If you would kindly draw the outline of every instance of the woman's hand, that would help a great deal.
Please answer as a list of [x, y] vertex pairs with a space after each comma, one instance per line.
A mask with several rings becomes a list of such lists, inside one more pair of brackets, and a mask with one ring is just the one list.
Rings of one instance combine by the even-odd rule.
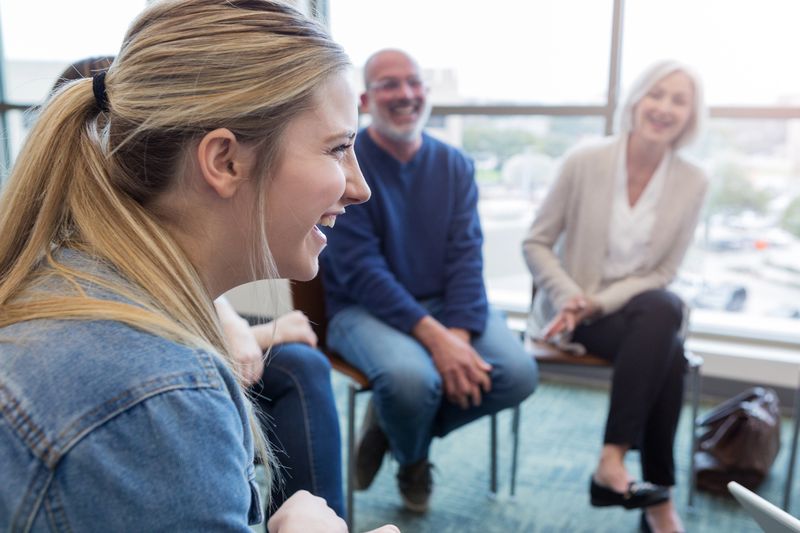
[[301, 490], [295, 493], [282, 504], [267, 522], [267, 532], [274, 533], [347, 533], [347, 525], [326, 503], [324, 499], [313, 495], [305, 490]]
[[316, 335], [313, 330], [307, 317], [300, 311], [292, 311], [268, 323], [254, 326], [252, 329], [259, 346], [265, 351], [275, 345], [284, 343], [295, 342], [303, 343], [313, 347], [317, 346], [318, 340]]
[[235, 366], [241, 377], [244, 386], [250, 386], [261, 378], [264, 368], [264, 360], [263, 353], [250, 326], [246, 320], [240, 319], [223, 322], [223, 332], [231, 353]]
[[[272, 516], [267, 524], [267, 532], [272, 533], [347, 533], [347, 525], [326, 503], [324, 499], [315, 496], [304, 490], [300, 490], [284, 502]], [[400, 533], [398, 528], [393, 525], [386, 525], [367, 533]]]
[[295, 310], [283, 315], [275, 320], [276, 328], [274, 336], [274, 344], [293, 342], [297, 342], [307, 344], [313, 347], [317, 346], [318, 339], [312, 328], [308, 319], [303, 312]]
[[219, 298], [214, 302], [220, 321], [225, 339], [236, 369], [240, 376], [244, 386], [250, 386], [261, 378], [264, 367], [264, 361], [263, 354], [265, 350], [261, 347], [248, 322], [240, 317], [224, 296]]
[[559, 312], [544, 329], [543, 336], [546, 340], [563, 333], [574, 331], [575, 327], [584, 320], [593, 316], [600, 311], [599, 305], [592, 299], [583, 295], [578, 295], [569, 299]]

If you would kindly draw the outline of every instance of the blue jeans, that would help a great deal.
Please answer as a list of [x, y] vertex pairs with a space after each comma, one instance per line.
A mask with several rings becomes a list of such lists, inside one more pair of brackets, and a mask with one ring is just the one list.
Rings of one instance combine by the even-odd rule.
[[341, 443], [337, 412], [330, 379], [331, 367], [326, 357], [317, 350], [301, 343], [289, 343], [274, 346], [260, 381], [250, 389], [260, 409], [262, 424], [282, 466], [284, 484], [273, 487], [270, 513], [297, 491], [303, 489], [325, 499], [330, 507], [340, 516], [344, 518], [341, 459]]
[[[493, 368], [491, 372], [492, 389], [484, 395], [480, 406], [463, 409], [447, 400], [443, 395], [442, 381], [429, 353], [415, 338], [390, 326], [374, 317], [364, 307], [352, 306], [341, 310], [329, 322], [328, 345], [367, 376], [373, 388], [373, 401], [380, 425], [388, 437], [393, 453], [400, 465], [410, 465], [428, 457], [429, 448], [433, 437], [441, 437], [453, 430], [478, 418], [518, 404], [532, 393], [538, 381], [538, 372], [533, 358], [526, 354], [520, 342], [507, 328], [502, 314], [490, 308], [484, 333], [474, 338], [471, 345]], [[442, 300], [430, 300], [421, 302], [435, 318], [442, 308]]]

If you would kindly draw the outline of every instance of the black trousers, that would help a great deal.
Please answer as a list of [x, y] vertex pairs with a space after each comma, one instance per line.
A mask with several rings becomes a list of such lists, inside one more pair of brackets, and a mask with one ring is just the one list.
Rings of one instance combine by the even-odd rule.
[[684, 307], [679, 297], [666, 290], [650, 290], [633, 297], [623, 308], [592, 323], [577, 326], [572, 339], [584, 345], [589, 352], [609, 360], [614, 364], [609, 411], [605, 431], [604, 444], [628, 445], [640, 449], [643, 479], [661, 485], [671, 486], [675, 484], [673, 447], [683, 398], [683, 379], [686, 367], [682, 343], [679, 335]]

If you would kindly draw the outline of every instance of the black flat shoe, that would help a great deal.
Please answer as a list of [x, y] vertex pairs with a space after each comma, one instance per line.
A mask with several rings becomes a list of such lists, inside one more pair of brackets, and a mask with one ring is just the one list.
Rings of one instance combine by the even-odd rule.
[[670, 497], [669, 488], [664, 486], [656, 485], [646, 482], [630, 482], [626, 492], [618, 492], [597, 483], [592, 475], [590, 482], [590, 501], [591, 505], [596, 507], [613, 506], [621, 506], [627, 509], [633, 509], [642, 508], [661, 503], [667, 501]]

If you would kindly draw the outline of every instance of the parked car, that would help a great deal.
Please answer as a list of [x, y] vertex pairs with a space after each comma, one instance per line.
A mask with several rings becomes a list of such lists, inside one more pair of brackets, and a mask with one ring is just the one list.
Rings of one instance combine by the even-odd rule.
[[709, 282], [703, 279], [682, 275], [677, 278], [669, 288], [681, 296], [690, 307], [701, 309], [722, 310], [732, 312], [742, 311], [747, 300], [747, 288], [741, 284], [726, 282]]
[[703, 309], [708, 309], [723, 310], [731, 312], [737, 312], [742, 311], [747, 299], [747, 288], [741, 285], [730, 283], [722, 283], [712, 284], [706, 283], [692, 301], [691, 305], [696, 308]]

